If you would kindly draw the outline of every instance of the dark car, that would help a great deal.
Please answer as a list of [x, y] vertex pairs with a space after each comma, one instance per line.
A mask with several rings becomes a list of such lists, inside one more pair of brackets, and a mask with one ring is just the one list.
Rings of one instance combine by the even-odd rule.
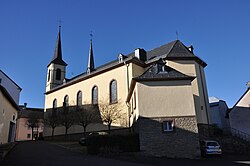
[[221, 147], [217, 141], [211, 140], [202, 140], [200, 145], [201, 147], [201, 155], [204, 157], [212, 155], [218, 155], [218, 156], [222, 155], [222, 151]]
[[86, 145], [86, 141], [88, 137], [102, 135], [106, 135], [109, 133], [105, 132], [92, 132], [87, 135], [87, 136], [80, 138], [79, 143], [81, 145]]

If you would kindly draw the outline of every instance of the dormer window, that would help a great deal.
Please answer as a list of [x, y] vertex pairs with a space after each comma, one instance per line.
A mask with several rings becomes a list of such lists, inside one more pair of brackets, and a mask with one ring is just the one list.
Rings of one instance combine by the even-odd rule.
[[159, 65], [158, 63], [158, 72], [168, 72], [166, 70], [166, 66], [164, 65]]
[[64, 79], [63, 82], [63, 84], [66, 84], [66, 79]]
[[160, 71], [165, 72], [165, 66], [162, 66], [161, 68], [162, 70]]
[[123, 62], [123, 56], [124, 55], [120, 54], [119, 53], [118, 58], [119, 63]]
[[123, 57], [121, 55], [119, 58], [119, 62], [123, 62]]

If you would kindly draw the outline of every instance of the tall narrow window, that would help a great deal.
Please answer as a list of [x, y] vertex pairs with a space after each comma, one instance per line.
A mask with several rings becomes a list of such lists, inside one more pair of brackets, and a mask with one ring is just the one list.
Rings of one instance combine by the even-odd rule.
[[117, 84], [116, 80], [112, 80], [110, 83], [110, 103], [116, 103], [117, 101]]
[[134, 109], [136, 109], [136, 91], [134, 91]]
[[53, 109], [56, 109], [57, 107], [57, 99], [54, 99], [53, 102]]
[[50, 70], [48, 70], [48, 82], [50, 79]]
[[97, 104], [98, 102], [98, 90], [97, 86], [94, 86], [92, 89], [92, 104]]
[[65, 107], [68, 107], [69, 105], [68, 101], [69, 103], [69, 98], [67, 94], [64, 98], [64, 103], [63, 103]]
[[56, 69], [56, 80], [61, 80], [61, 69]]
[[82, 92], [80, 91], [78, 91], [77, 96], [77, 106], [81, 106], [82, 104]]

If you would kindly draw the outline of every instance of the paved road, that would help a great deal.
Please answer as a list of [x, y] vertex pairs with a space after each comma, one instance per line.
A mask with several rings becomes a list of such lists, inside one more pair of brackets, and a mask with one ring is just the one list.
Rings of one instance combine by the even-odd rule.
[[194, 160], [186, 159], [171, 159], [143, 157], [136, 156], [136, 157], [127, 156], [123, 156], [116, 158], [120, 160], [111, 159], [98, 157], [94, 156], [86, 155], [63, 148], [56, 145], [40, 141], [42, 142], [26, 142], [18, 143], [15, 147], [7, 156], [3, 163], [0, 163], [0, 166], [32, 166], [79, 166], [94, 166], [98, 165], [107, 166], [132, 166], [153, 165], [157, 165], [162, 166], [169, 165], [173, 166], [177, 165], [194, 166], [240, 166], [250, 166], [250, 156], [237, 155], [231, 156], [225, 156], [221, 158], [214, 158]]
[[74, 152], [58, 146], [43, 141], [39, 142], [26, 142], [18, 143], [11, 152], [7, 155], [5, 159], [1, 165], [6, 166], [81, 166], [97, 166], [95, 165], [110, 166], [114, 165], [123, 166], [141, 166], [142, 164], [133, 163], [129, 162], [110, 159], [97, 157], [88, 155], [84, 155], [80, 153]]

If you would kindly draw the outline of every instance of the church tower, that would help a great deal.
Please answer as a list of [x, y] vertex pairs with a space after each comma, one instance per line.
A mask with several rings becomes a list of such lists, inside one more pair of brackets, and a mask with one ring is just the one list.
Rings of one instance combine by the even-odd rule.
[[47, 69], [47, 75], [46, 92], [47, 92], [59, 85], [63, 84], [64, 78], [65, 80], [66, 68], [67, 64], [63, 61], [62, 56], [61, 39], [60, 33], [61, 29], [61, 26], [59, 26], [59, 30], [57, 38], [56, 45], [53, 58], [52, 59], [50, 63], [48, 64]]

